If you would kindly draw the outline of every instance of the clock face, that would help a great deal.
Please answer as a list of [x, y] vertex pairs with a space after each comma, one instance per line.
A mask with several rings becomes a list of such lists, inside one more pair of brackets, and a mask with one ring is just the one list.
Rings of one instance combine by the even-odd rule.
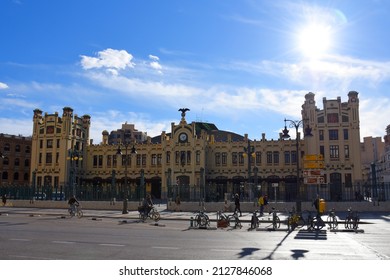
[[179, 140], [182, 142], [188, 141], [187, 140], [187, 134], [183, 133], [182, 132], [179, 136]]

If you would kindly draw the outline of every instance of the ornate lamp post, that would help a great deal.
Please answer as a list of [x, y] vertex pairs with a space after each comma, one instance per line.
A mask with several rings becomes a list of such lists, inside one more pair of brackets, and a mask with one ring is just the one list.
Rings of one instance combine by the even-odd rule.
[[[292, 120], [286, 119], [284, 120], [285, 124], [285, 129], [281, 132], [283, 133], [282, 138], [287, 139], [287, 138], [291, 138], [289, 134], [288, 135], [289, 131], [287, 128], [287, 122], [289, 122], [289, 127], [291, 128], [295, 128], [296, 132], [296, 163], [297, 167], [296, 170], [297, 190], [297, 194], [298, 198], [296, 206], [296, 210], [299, 211], [301, 210], [300, 191], [299, 185], [300, 179], [300, 173], [299, 160], [300, 162], [299, 155], [299, 139], [300, 141], [299, 133], [298, 131], [299, 127], [303, 127], [303, 120], [298, 120], [296, 121]], [[312, 136], [311, 131], [311, 129], [308, 125], [305, 129], [304, 137], [305, 136]]]
[[[248, 163], [248, 171], [247, 169], [248, 174], [247, 185], [250, 186], [251, 184], [251, 175], [252, 167], [251, 169], [252, 160], [255, 156], [255, 147], [250, 145], [250, 141], [248, 138], [247, 147], [244, 147], [244, 156], [247, 156]], [[256, 171], [257, 174], [257, 170], [253, 170]]]
[[78, 162], [83, 160], [82, 155], [82, 151], [80, 151], [75, 147], [72, 149], [68, 150], [68, 155], [67, 160], [71, 161], [70, 162], [70, 179], [69, 181], [72, 188], [72, 195], [75, 196], [76, 196], [76, 165], [78, 165]]
[[[123, 145], [125, 149], [125, 157], [123, 161], [125, 165], [125, 191], [123, 203], [123, 207], [122, 214], [127, 214], [128, 212], [127, 206], [128, 196], [128, 180], [127, 176], [128, 158], [128, 149], [130, 145], [131, 144], [127, 141], [127, 138], [125, 138], [125, 143]], [[121, 144], [118, 147], [117, 151], [117, 155], [123, 155], [121, 147]], [[131, 150], [131, 154], [136, 154], [137, 152], [135, 147], [133, 143]]]

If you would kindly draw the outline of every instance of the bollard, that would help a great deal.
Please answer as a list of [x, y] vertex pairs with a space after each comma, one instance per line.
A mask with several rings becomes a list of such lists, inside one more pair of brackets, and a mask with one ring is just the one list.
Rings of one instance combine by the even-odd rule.
[[190, 227], [192, 228], [194, 223], [194, 219], [192, 216], [190, 219]]
[[127, 204], [128, 200], [126, 199], [124, 199], [123, 202], [123, 207], [122, 214], [127, 214], [128, 212]]

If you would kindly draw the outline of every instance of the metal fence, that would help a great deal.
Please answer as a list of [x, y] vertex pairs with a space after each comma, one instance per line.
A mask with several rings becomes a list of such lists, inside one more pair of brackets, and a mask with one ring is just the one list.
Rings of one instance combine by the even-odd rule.
[[[162, 199], [175, 200], [176, 196], [180, 196], [181, 201], [194, 201], [217, 202], [228, 200], [232, 200], [235, 193], [239, 194], [241, 202], [256, 202], [260, 194], [268, 196], [269, 201], [285, 202], [294, 201], [312, 201], [318, 195], [328, 201], [345, 201], [376, 200], [383, 201], [390, 200], [390, 183], [383, 183], [378, 185], [364, 184], [358, 184], [350, 186], [326, 184], [322, 185], [303, 185], [298, 192], [296, 185], [283, 185], [275, 187], [270, 184], [262, 187], [258, 186], [244, 184], [229, 186], [222, 184], [209, 184], [205, 186], [181, 185], [168, 186], [166, 193], [159, 197], [154, 196], [154, 199]], [[125, 198], [131, 201], [138, 201], [142, 200], [147, 190], [136, 185], [131, 186], [126, 190], [113, 188], [109, 185], [104, 186], [100, 185], [82, 185], [75, 187], [76, 197], [82, 200], [97, 201], [123, 200]], [[66, 186], [62, 186], [55, 188], [48, 186], [35, 187], [27, 185], [2, 185], [0, 188], [0, 195], [6, 194], [9, 199], [63, 200], [68, 199], [73, 193], [73, 188]]]

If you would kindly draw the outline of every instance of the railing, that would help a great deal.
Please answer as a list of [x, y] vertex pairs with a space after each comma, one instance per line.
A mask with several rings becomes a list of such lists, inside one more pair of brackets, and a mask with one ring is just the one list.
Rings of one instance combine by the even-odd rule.
[[[127, 196], [129, 201], [142, 201], [145, 191], [151, 192], [153, 199], [166, 199], [174, 201], [178, 194], [182, 202], [187, 201], [198, 202], [196, 201], [213, 202], [232, 201], [234, 194], [239, 193], [241, 202], [252, 202], [256, 203], [260, 194], [267, 195], [270, 202], [276, 202], [311, 201], [318, 195], [327, 201], [383, 201], [390, 200], [390, 183], [384, 183], [374, 186], [368, 184], [362, 185], [353, 185], [349, 187], [342, 184], [336, 186], [331, 184], [321, 185], [303, 185], [299, 192], [282, 184], [278, 188], [268, 187], [259, 188], [251, 185], [244, 185], [228, 186], [221, 184], [210, 184], [204, 187], [187, 185], [174, 186], [170, 186], [165, 190], [157, 190], [154, 188], [147, 190], [135, 186], [131, 188]], [[27, 185], [2, 185], [0, 188], [0, 195], [6, 194], [9, 199], [23, 199], [60, 200], [62, 193], [67, 200], [72, 194], [72, 189], [68, 186], [61, 186], [57, 188], [53, 188], [49, 186], [36, 186], [35, 188]], [[125, 195], [123, 190], [112, 188], [109, 184], [105, 186], [82, 185], [76, 187], [76, 197], [82, 200], [97, 201], [123, 200]]]

